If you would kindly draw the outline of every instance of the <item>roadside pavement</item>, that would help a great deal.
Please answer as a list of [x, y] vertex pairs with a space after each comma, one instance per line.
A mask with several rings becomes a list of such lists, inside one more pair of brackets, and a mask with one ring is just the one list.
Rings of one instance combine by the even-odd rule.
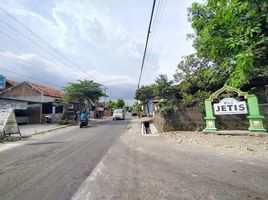
[[26, 140], [16, 142], [16, 145], [24, 141], [24, 144], [5, 151], [0, 151], [0, 200], [69, 200], [76, 193], [80, 186], [85, 180], [118, 138], [123, 133], [130, 122], [129, 117], [125, 120], [115, 121], [111, 120], [94, 122], [91, 122], [87, 128], [79, 128], [79, 126], [72, 126], [43, 134], [34, 135]]
[[[66, 132], [74, 129], [79, 126], [77, 125], [68, 125], [48, 124], [31, 124], [27, 125], [19, 125], [20, 133], [21, 131], [22, 138], [18, 137], [20, 135], [13, 135], [0, 143], [0, 152], [25, 144], [28, 140], [35, 140], [37, 139], [49, 137], [57, 134]], [[90, 127], [92, 122], [94, 124], [108, 121], [111, 119], [109, 118], [105, 118], [101, 119], [90, 119], [89, 124]]]
[[50, 131], [52, 131], [63, 128], [68, 127], [68, 125], [49, 124], [28, 124], [26, 125], [19, 125], [19, 129], [23, 137], [28, 137], [35, 134], [42, 133]]
[[[0, 143], [0, 152], [8, 150], [25, 144], [28, 142], [36, 141], [36, 140], [48, 138], [52, 136], [52, 137], [56, 135], [66, 133], [64, 132], [70, 131], [76, 128], [78, 126], [65, 126], [65, 125], [58, 128], [57, 126], [49, 126], [45, 129], [46, 128], [39, 128], [33, 129], [35, 128], [30, 129], [30, 127], [25, 128], [24, 131], [26, 132], [22, 133], [22, 136], [28, 135], [28, 137], [21, 137], [23, 138], [17, 137], [13, 137], [16, 136], [18, 135], [11, 136], [7, 141], [9, 142], [3, 141], [3, 143]], [[29, 132], [26, 131], [28, 130], [33, 134], [29, 135]]]
[[141, 125], [141, 121], [135, 118], [130, 125], [128, 125], [127, 130], [117, 141], [111, 148], [91, 174], [85, 181], [73, 197], [72, 200], [107, 199], [173, 199], [224, 200], [228, 199], [233, 200], [256, 200], [267, 199], [268, 195], [268, 159], [227, 154], [208, 147], [191, 144], [178, 143], [176, 144], [168, 142], [161, 136], [146, 136], [140, 135]]

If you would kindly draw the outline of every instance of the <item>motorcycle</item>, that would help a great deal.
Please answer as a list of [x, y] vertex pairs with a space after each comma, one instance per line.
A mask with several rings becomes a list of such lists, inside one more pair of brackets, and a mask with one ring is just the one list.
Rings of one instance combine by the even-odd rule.
[[88, 120], [80, 120], [79, 126], [81, 127], [79, 128], [86, 127], [88, 126]]
[[80, 120], [79, 124], [80, 128], [85, 127], [89, 126], [88, 125], [88, 115], [84, 113], [83, 112], [80, 116]]

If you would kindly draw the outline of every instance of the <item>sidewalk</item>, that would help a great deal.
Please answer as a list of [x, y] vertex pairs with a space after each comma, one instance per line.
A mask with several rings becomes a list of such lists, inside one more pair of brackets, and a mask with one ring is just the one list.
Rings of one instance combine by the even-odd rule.
[[[13, 135], [10, 137], [8, 137], [8, 140], [1, 143], [0, 144], [0, 152], [3, 151], [22, 145], [30, 141], [33, 141], [38, 139], [52, 136], [56, 134], [60, 134], [74, 129], [77, 127], [75, 126], [61, 125], [52, 124], [46, 125], [48, 124], [36, 124], [34, 125], [20, 125], [19, 127], [22, 133], [20, 134], [22, 134], [22, 138], [17, 134], [18, 135]], [[31, 137], [26, 139], [24, 138], [23, 137]], [[41, 133], [47, 133], [45, 134], [39, 134]]]
[[31, 124], [27, 125], [19, 125], [19, 129], [23, 137], [28, 137], [35, 134], [51, 131], [67, 127], [68, 125], [49, 124]]
[[235, 155], [230, 155], [221, 153], [213, 149], [187, 144], [177, 144], [166, 142], [162, 136], [144, 136], [140, 135], [141, 127], [141, 120], [135, 118], [127, 128], [125, 133], [121, 136], [90, 175], [81, 186], [77, 193], [73, 196], [72, 200], [123, 199], [194, 199], [202, 200], [215, 199], [221, 200], [230, 199], [265, 199], [268, 195], [267, 187], [268, 183], [267, 174], [268, 159], [257, 159]]

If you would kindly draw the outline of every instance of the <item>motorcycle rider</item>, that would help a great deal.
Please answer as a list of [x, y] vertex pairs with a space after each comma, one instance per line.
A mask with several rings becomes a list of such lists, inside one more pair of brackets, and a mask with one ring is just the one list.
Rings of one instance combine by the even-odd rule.
[[88, 123], [88, 116], [86, 112], [82, 112], [80, 116], [80, 122], [86, 122], [87, 125]]

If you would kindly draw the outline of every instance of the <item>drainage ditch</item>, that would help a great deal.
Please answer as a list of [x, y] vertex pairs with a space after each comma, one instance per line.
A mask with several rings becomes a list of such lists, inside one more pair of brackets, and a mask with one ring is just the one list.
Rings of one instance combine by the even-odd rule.
[[143, 124], [144, 128], [144, 133], [147, 134], [151, 134], [152, 133], [150, 127], [150, 122], [149, 121], [145, 121]]
[[141, 122], [142, 127], [141, 131], [141, 135], [153, 136], [157, 136], [157, 134], [158, 136], [157, 131], [154, 126], [152, 122], [152, 120], [143, 120], [145, 121]]

